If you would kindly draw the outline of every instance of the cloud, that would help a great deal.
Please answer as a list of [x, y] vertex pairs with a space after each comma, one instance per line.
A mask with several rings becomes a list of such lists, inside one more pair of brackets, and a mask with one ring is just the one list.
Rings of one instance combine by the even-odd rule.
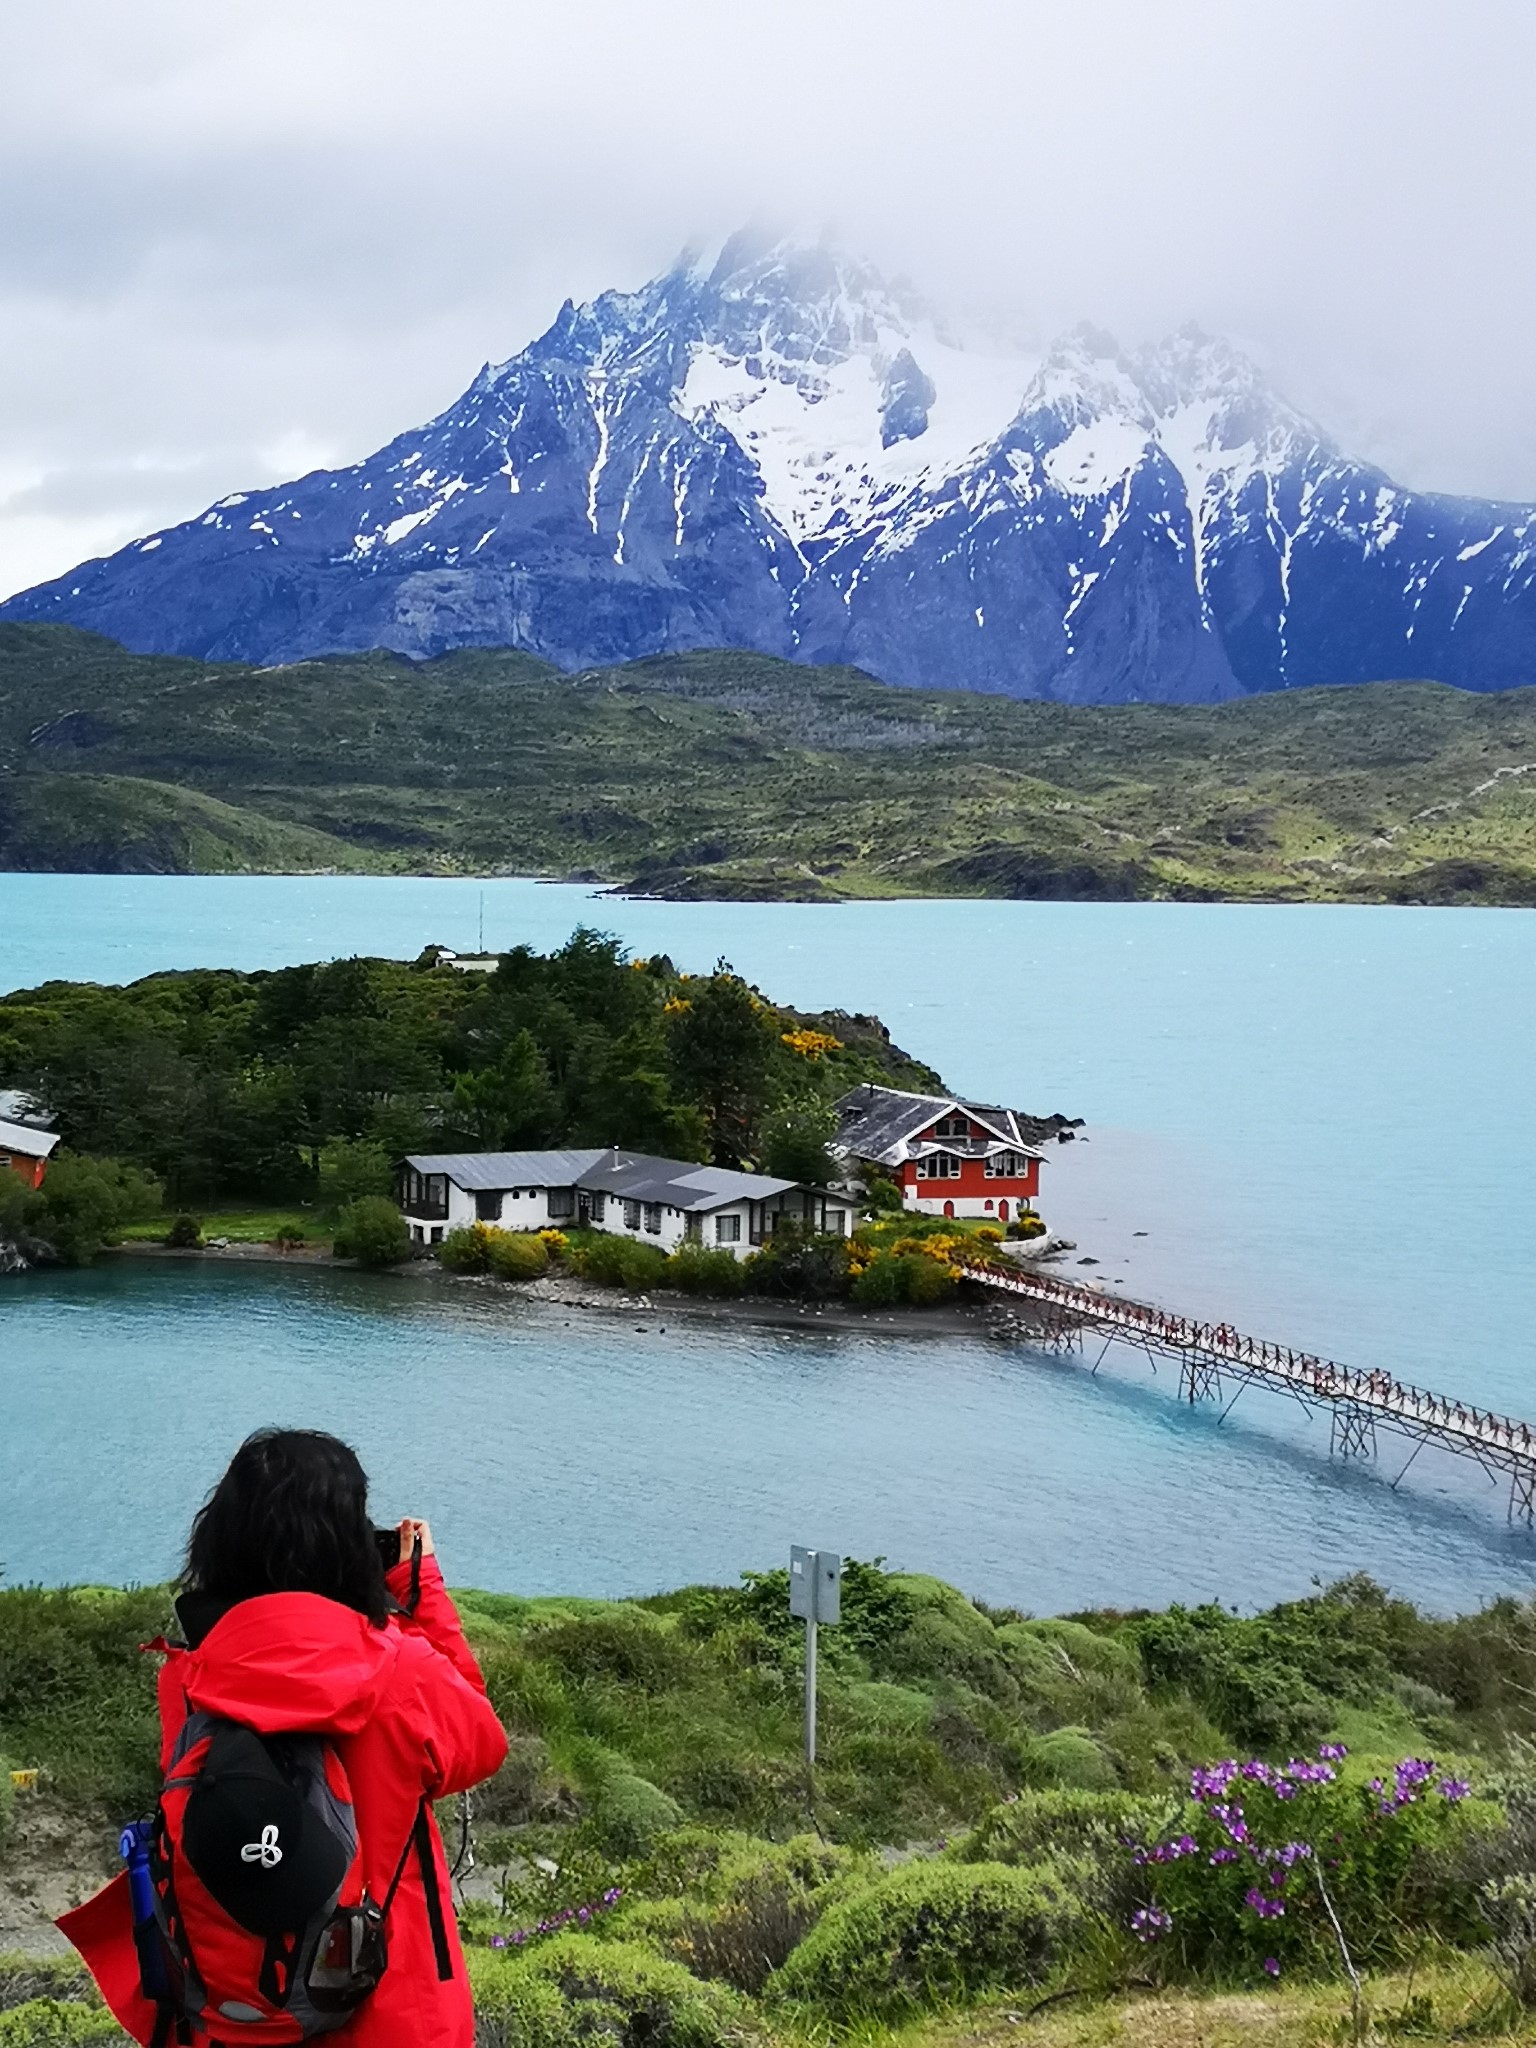
[[563, 300], [653, 275], [687, 239], [760, 215], [837, 224], [842, 240], [916, 279], [939, 303], [1000, 320], [1038, 341], [1085, 317], [1135, 343], [1192, 318], [1258, 349], [1282, 389], [1354, 449], [1418, 486], [1536, 498], [1536, 412], [1528, 366], [1536, 298], [1528, 252], [1525, 84], [1536, 56], [1536, 12], [1485, 0], [1284, 0], [740, 0], [571, 0], [561, 9], [508, 8], [503, 0], [329, 0], [323, 9], [289, 0], [58, 0], [0, 18], [0, 70], [11, 83], [0, 169], [0, 589], [12, 590], [274, 472], [269, 458], [285, 445], [351, 460], [450, 402], [483, 360], [513, 353]]

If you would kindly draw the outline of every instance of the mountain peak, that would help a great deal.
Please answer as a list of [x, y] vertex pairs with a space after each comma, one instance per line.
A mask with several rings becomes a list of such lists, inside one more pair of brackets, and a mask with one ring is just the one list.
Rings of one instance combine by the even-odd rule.
[[201, 514], [0, 605], [0, 618], [74, 623], [151, 651], [267, 663], [379, 646], [425, 656], [459, 645], [514, 645], [574, 669], [684, 648], [732, 646], [863, 666], [890, 681], [1089, 701], [1213, 699], [1239, 691], [1412, 674], [1489, 688], [1529, 681], [1536, 647], [1536, 511], [1416, 497], [1342, 455], [1277, 395], [1244, 352], [1192, 325], [1134, 354], [1085, 322], [1038, 356], [960, 348], [917, 294], [825, 235], [791, 236], [759, 225], [684, 251], [669, 269], [635, 288], [564, 303], [545, 332], [510, 360], [485, 367], [446, 412], [348, 468], [221, 499]]

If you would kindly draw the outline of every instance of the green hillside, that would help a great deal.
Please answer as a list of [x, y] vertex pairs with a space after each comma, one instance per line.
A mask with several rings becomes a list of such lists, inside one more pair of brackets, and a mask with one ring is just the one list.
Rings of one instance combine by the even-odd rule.
[[[476, 1873], [458, 1913], [476, 1997], [478, 2048], [935, 2048], [1007, 2040], [1064, 2048], [1272, 2048], [1373, 2039], [1530, 2041], [1536, 2002], [1536, 1781], [1531, 1766], [1536, 1640], [1530, 1603], [1506, 1600], [1456, 1621], [1431, 1618], [1359, 1579], [1249, 1618], [1219, 1607], [1043, 1619], [975, 1603], [939, 1580], [848, 1562], [841, 1625], [822, 1632], [818, 1768], [811, 1779], [801, 1757], [801, 1642], [783, 1569], [632, 1601], [461, 1593], [462, 1615], [510, 1742], [507, 1763], [473, 1798]], [[15, 1795], [0, 1776], [0, 1923], [35, 1939], [66, 1854], [81, 1891], [106, 1874], [122, 1816], [145, 1810], [157, 1791], [153, 1665], [137, 1649], [170, 1623], [168, 1590], [0, 1590], [0, 1751], [37, 1779]], [[72, 1964], [0, 1956], [0, 2041], [30, 2048], [121, 2040]], [[438, 1811], [453, 1854], [462, 1820], [453, 1801]]]
[[[1416, 682], [1277, 694], [1214, 708], [1129, 706], [1095, 709], [886, 687], [849, 668], [811, 668], [731, 651], [663, 657], [570, 677], [514, 650], [463, 650], [422, 665], [381, 653], [264, 670], [137, 656], [69, 628], [0, 626], [0, 863], [19, 868], [292, 869], [531, 873], [607, 881], [672, 896], [825, 897], [915, 895], [1536, 903], [1536, 692], [1479, 695]], [[196, 792], [223, 808], [177, 805], [170, 789]]]

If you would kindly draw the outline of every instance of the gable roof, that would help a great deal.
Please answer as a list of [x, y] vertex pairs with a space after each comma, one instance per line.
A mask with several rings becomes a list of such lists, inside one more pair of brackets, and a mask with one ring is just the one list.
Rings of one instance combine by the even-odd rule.
[[445, 1175], [466, 1192], [507, 1190], [513, 1187], [580, 1187], [622, 1199], [663, 1203], [684, 1211], [705, 1211], [741, 1200], [763, 1200], [803, 1185], [795, 1181], [605, 1148], [456, 1155], [412, 1155], [403, 1162], [419, 1173]]
[[835, 1106], [840, 1125], [832, 1149], [841, 1154], [894, 1166], [917, 1152], [920, 1134], [946, 1112], [959, 1111], [981, 1125], [996, 1143], [1035, 1157], [1040, 1156], [1026, 1138], [1024, 1126], [1034, 1121], [1003, 1107], [966, 1102], [959, 1098], [923, 1095], [865, 1084], [843, 1096]]
[[35, 1125], [19, 1124], [0, 1116], [0, 1152], [35, 1159], [48, 1159], [60, 1142], [60, 1134], [45, 1131]]

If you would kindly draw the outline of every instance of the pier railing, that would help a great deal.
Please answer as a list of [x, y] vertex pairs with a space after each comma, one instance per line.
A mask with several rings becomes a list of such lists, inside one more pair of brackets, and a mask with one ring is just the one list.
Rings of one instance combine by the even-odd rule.
[[1037, 1334], [1059, 1341], [1089, 1330], [1180, 1362], [1180, 1395], [1188, 1401], [1225, 1400], [1230, 1384], [1233, 1400], [1246, 1384], [1263, 1384], [1332, 1415], [1330, 1451], [1344, 1458], [1374, 1458], [1378, 1427], [1410, 1440], [1415, 1449], [1392, 1483], [1395, 1487], [1428, 1442], [1476, 1461], [1494, 1479], [1509, 1476], [1509, 1519], [1536, 1526], [1536, 1427], [1398, 1380], [1384, 1371], [1364, 1371], [1238, 1331], [1231, 1324], [1198, 1321], [1147, 1303], [1110, 1295], [1048, 1275], [961, 1257], [968, 1277], [1000, 1293], [1032, 1303], [1037, 1311]]

